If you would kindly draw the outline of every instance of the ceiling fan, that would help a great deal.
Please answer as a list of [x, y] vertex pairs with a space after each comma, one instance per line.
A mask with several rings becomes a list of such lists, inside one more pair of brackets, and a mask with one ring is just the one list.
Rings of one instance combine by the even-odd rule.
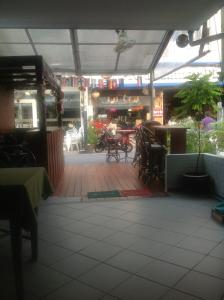
[[116, 32], [118, 35], [118, 41], [115, 47], [114, 46], [114, 51], [118, 53], [121, 53], [131, 48], [135, 45], [136, 41], [129, 38], [128, 39], [127, 32], [128, 31], [117, 29]]

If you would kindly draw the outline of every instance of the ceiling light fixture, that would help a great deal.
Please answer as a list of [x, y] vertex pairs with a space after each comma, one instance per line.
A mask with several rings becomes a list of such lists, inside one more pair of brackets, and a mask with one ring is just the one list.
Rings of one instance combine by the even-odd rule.
[[127, 33], [127, 31], [118, 29], [116, 31], [118, 35], [118, 40], [117, 44], [114, 48], [114, 51], [118, 53], [121, 53], [131, 48], [135, 45], [136, 41], [128, 38]]

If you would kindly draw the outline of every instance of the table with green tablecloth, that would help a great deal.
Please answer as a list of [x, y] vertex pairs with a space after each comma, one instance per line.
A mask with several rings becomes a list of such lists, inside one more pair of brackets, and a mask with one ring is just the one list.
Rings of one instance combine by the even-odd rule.
[[31, 233], [30, 236], [32, 252], [32, 259], [37, 261], [38, 249], [37, 224], [36, 213], [41, 199], [46, 199], [53, 191], [46, 172], [43, 167], [33, 167], [29, 168], [0, 168], [0, 219], [9, 220], [10, 224], [11, 245], [12, 247], [13, 258], [15, 277], [18, 299], [23, 299], [24, 295], [23, 290], [22, 261], [22, 228]]
[[[41, 198], [46, 199], [52, 192], [52, 188], [49, 181], [46, 171], [43, 167], [32, 167], [28, 168], [4, 168], [0, 169], [0, 197], [1, 201], [5, 198], [1, 193], [2, 192], [6, 196], [11, 197], [12, 195], [12, 190], [15, 191], [16, 189], [21, 190], [21, 188], [24, 188], [27, 199], [26, 200], [30, 202], [32, 208], [38, 207], [40, 202]], [[21, 197], [20, 193], [17, 193], [17, 197]]]

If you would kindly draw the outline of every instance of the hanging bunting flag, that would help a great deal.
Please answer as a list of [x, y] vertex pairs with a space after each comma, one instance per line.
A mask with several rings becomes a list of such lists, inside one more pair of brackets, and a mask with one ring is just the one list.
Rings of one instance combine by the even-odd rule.
[[113, 79], [112, 84], [112, 88], [115, 89], [117, 88], [117, 80], [115, 79]]
[[96, 79], [91, 79], [91, 86], [92, 88], [96, 88]]
[[98, 87], [101, 89], [103, 89], [104, 86], [103, 81], [104, 80], [100, 79], [98, 81]]
[[90, 79], [89, 78], [85, 78], [85, 86], [87, 89], [90, 85]]
[[142, 86], [142, 76], [137, 76], [137, 84], [138, 86]]
[[125, 79], [121, 78], [119, 80], [119, 88], [124, 88], [124, 80]]
[[113, 88], [113, 84], [112, 79], [109, 79], [108, 82], [108, 89], [112, 89]]

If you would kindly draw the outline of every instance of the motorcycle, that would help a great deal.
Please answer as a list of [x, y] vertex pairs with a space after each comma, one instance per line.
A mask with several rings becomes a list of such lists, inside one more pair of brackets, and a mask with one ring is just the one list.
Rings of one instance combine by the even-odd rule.
[[[108, 138], [114, 138], [114, 137], [109, 131], [105, 130], [98, 138], [97, 142], [95, 146], [95, 151], [96, 153], [100, 153], [107, 149], [108, 149], [109, 144], [108, 142]], [[126, 142], [125, 143], [122, 137], [119, 137], [118, 140], [118, 150], [125, 151], [123, 152], [128, 152], [128, 153], [132, 151], [133, 150], [133, 146], [131, 142], [130, 141]]]

